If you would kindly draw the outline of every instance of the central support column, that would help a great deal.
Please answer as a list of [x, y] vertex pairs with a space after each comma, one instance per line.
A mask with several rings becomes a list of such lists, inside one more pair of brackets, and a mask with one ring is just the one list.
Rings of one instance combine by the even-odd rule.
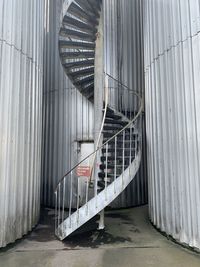
[[[102, 136], [99, 141], [99, 137], [103, 116], [103, 111], [104, 89], [104, 48], [103, 27], [103, 6], [102, 9], [100, 17], [98, 30], [96, 42], [95, 63], [95, 69], [94, 96], [94, 132], [95, 148], [96, 148], [102, 145]], [[95, 186], [94, 190], [96, 195], [97, 190], [98, 176], [98, 172], [100, 160], [100, 154], [98, 153], [96, 158], [94, 172], [95, 181]], [[103, 210], [100, 214], [99, 230], [104, 228], [104, 212]]]

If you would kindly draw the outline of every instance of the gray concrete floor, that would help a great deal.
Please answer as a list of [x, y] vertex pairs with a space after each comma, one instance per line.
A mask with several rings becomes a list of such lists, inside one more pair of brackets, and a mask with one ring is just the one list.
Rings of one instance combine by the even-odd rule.
[[43, 213], [40, 223], [34, 231], [23, 239], [5, 249], [0, 250], [0, 267], [22, 267], [26, 266], [37, 267], [43, 266], [54, 267], [116, 267], [144, 267], [148, 266], [165, 267], [200, 267], [200, 255], [194, 253], [174, 243], [156, 231], [151, 225], [148, 219], [148, 212], [147, 207], [142, 207], [138, 208], [106, 212], [106, 229], [100, 232], [95, 230], [90, 232], [69, 238], [63, 242], [58, 241], [55, 237], [53, 231], [53, 211], [46, 209]]

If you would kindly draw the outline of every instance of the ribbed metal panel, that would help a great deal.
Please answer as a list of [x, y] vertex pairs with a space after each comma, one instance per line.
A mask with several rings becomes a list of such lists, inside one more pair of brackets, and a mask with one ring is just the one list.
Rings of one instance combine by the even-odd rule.
[[[46, 15], [45, 53], [45, 57], [44, 64], [45, 68], [44, 83], [44, 115], [43, 119], [44, 123], [43, 148], [43, 188], [42, 201], [44, 205], [53, 206], [55, 199], [54, 191], [58, 182], [66, 172], [70, 170], [78, 161], [78, 152], [77, 141], [93, 141], [93, 105], [77, 91], [68, 79], [61, 64], [59, 55], [58, 42], [59, 38], [58, 35], [60, 28], [60, 22], [63, 0], [47, 0]], [[74, 186], [76, 186], [76, 181], [74, 181]]]
[[196, 0], [163, 1], [153, 0], [151, 1], [144, 1], [145, 8], [144, 12], [145, 24], [145, 61], [146, 83], [146, 100], [148, 165], [150, 204], [149, 202], [151, 221], [159, 228], [179, 241], [193, 247], [200, 249], [200, 166], [199, 162], [200, 156], [200, 74], [200, 2]]
[[[105, 1], [104, 2], [105, 10], [104, 8], [105, 30], [105, 64], [106, 72], [119, 80], [130, 88], [135, 90], [143, 94], [144, 88], [143, 42], [143, 31], [142, 8], [142, 2], [144, 1], [138, 0], [134, 1], [130, 0], [118, 0], [120, 1], [113, 0]], [[123, 207], [140, 205], [147, 203], [147, 184], [146, 161], [146, 145], [144, 140], [143, 150], [143, 157], [141, 166], [137, 176], [134, 179], [128, 187], [112, 205], [115, 207]], [[144, 125], [143, 141], [145, 138], [145, 127]], [[130, 102], [130, 99], [126, 100]], [[133, 105], [133, 111], [134, 109], [134, 103]]]
[[42, 109], [42, 81], [43, 71], [42, 66], [43, 60], [44, 6], [43, 1], [37, 0], [1, 0], [0, 3], [0, 247], [5, 246], [26, 234], [37, 223], [40, 209], [40, 179], [41, 157]]
[[[63, 0], [47, 0], [47, 21], [45, 66], [48, 66], [45, 73], [44, 96], [44, 122], [43, 167], [43, 204], [50, 206], [54, 205], [54, 197], [53, 190], [61, 177], [73, 166], [77, 163], [77, 153], [76, 140], [82, 140], [89, 141], [93, 140], [93, 105], [89, 102], [74, 88], [65, 75], [61, 65], [58, 50], [58, 37], [60, 18]], [[141, 44], [142, 43], [141, 0], [133, 1], [120, 1], [110, 0], [104, 2], [106, 29], [105, 31], [106, 71], [110, 74], [123, 82], [131, 88], [139, 90], [143, 89], [143, 77], [142, 73], [143, 65], [143, 56]], [[113, 207], [125, 207], [147, 203], [147, 185], [145, 163], [140, 171], [140, 175], [134, 180], [132, 184], [118, 200], [113, 205]], [[73, 185], [76, 186], [76, 180]]]

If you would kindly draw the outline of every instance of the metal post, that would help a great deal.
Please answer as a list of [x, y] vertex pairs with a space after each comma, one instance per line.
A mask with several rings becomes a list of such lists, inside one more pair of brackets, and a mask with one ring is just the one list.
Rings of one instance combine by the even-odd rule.
[[[102, 139], [98, 144], [99, 138], [99, 133], [101, 129], [102, 121], [103, 104], [104, 92], [104, 57], [103, 53], [104, 49], [103, 34], [103, 12], [101, 12], [101, 16], [100, 18], [98, 30], [96, 43], [95, 58], [95, 75], [94, 96], [94, 134], [95, 148], [96, 148], [102, 144]], [[95, 172], [96, 167], [94, 170], [94, 179], [98, 179], [98, 175], [96, 171]], [[100, 162], [100, 157], [99, 159], [97, 154], [96, 161], [96, 162]], [[95, 192], [98, 188], [94, 188]]]
[[104, 219], [105, 215], [104, 217], [104, 210], [102, 210], [99, 215], [100, 215], [99, 225], [98, 229], [101, 230], [103, 230], [105, 228]]
[[[95, 148], [96, 148], [102, 144], [102, 139], [98, 145], [99, 134], [101, 127], [102, 122], [102, 118], [104, 91], [104, 51], [103, 24], [103, 10], [100, 17], [98, 30], [96, 43], [95, 58], [95, 74], [94, 95], [94, 121], [95, 119], [94, 128]], [[97, 164], [95, 164], [94, 175], [95, 182], [94, 195], [96, 191], [97, 193], [97, 188], [98, 172], [96, 169]], [[103, 210], [100, 214], [99, 229], [103, 229], [104, 227], [104, 212]], [[99, 152], [96, 158], [96, 163], [100, 162], [100, 155]]]

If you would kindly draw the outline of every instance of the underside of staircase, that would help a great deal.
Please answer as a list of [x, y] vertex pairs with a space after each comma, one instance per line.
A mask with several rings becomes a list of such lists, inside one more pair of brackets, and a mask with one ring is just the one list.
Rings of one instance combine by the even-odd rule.
[[[56, 208], [55, 231], [56, 235], [62, 240], [74, 232], [100, 212], [119, 196], [132, 180], [135, 176], [139, 168], [141, 159], [141, 137], [140, 120], [142, 108], [142, 102], [140, 97], [130, 89], [120, 83], [120, 89], [125, 95], [122, 103], [127, 99], [134, 97], [138, 99], [138, 104], [136, 108], [131, 109], [131, 103], [127, 109], [126, 104], [118, 106], [108, 102], [110, 92], [108, 86], [101, 89], [106, 91], [107, 97], [105, 97], [102, 110], [102, 130], [100, 134], [101, 143], [99, 143], [94, 152], [68, 172], [59, 182], [55, 191], [56, 199]], [[76, 88], [90, 101], [94, 104], [95, 76], [95, 51], [99, 20], [102, 9], [102, 0], [69, 0], [64, 2], [59, 39], [59, 49], [61, 61], [66, 74]], [[79, 198], [79, 179], [77, 176], [77, 170], [85, 161], [92, 158], [93, 166], [91, 166], [91, 172], [90, 177], [86, 178], [85, 186], [86, 190], [86, 196], [85, 203], [81, 204]], [[76, 192], [73, 192], [73, 179], [77, 179], [77, 187]], [[67, 196], [66, 187], [70, 182], [71, 187], [69, 196]], [[115, 84], [115, 79], [108, 75], [105, 79], [110, 79], [112, 84]], [[77, 196], [74, 210], [73, 196]], [[119, 90], [119, 81], [116, 89], [117, 93]], [[100, 159], [97, 165], [97, 159]], [[68, 197], [68, 202], [65, 201]]]
[[63, 8], [65, 13], [62, 19], [62, 25], [60, 30], [60, 34], [59, 45], [61, 62], [68, 77], [72, 82], [75, 87], [87, 98], [91, 101], [95, 100], [94, 99], [94, 75], [95, 53], [95, 44], [101, 10], [102, 0], [77, 0], [75, 1], [66, 1]]

